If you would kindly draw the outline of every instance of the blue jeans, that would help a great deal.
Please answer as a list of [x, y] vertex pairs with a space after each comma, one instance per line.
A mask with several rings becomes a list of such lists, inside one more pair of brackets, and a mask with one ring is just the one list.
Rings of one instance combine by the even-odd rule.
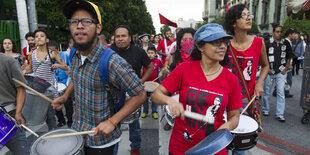
[[[292, 70], [288, 70], [287, 72], [287, 76], [286, 80], [287, 84], [291, 87], [292, 85], [292, 81], [293, 83], [292, 78]], [[286, 92], [285, 90], [285, 95], [289, 95], [289, 90], [287, 90]]]
[[245, 151], [241, 150], [242, 151], [237, 150], [233, 150], [232, 153], [232, 155], [245, 155]]
[[26, 135], [23, 129], [18, 128], [18, 129], [15, 133], [9, 140], [5, 145], [14, 155], [28, 155], [29, 153], [29, 148], [30, 150], [27, 140]]
[[56, 123], [55, 110], [51, 107], [53, 106], [49, 105], [47, 116], [46, 123], [48, 127], [48, 131], [50, 131], [56, 129]]
[[[143, 106], [143, 113], [149, 114], [148, 113], [149, 107], [149, 103], [150, 97], [148, 97], [144, 103]], [[156, 104], [153, 102], [151, 102], [152, 106], [152, 113], [155, 112], [157, 112], [157, 104]]]
[[276, 117], [280, 117], [282, 118], [284, 117], [285, 103], [284, 87], [286, 80], [286, 78], [287, 74], [277, 73], [279, 74], [271, 75], [267, 75], [267, 76], [264, 82], [264, 89], [263, 102], [262, 111], [265, 112], [269, 112], [270, 110], [270, 102], [269, 100], [272, 87], [275, 81], [276, 84], [277, 94], [277, 100], [276, 113]]
[[131, 143], [130, 146], [132, 149], [137, 148], [141, 148], [141, 130], [139, 121], [138, 119], [133, 122], [134, 123], [129, 124], [129, 139]]

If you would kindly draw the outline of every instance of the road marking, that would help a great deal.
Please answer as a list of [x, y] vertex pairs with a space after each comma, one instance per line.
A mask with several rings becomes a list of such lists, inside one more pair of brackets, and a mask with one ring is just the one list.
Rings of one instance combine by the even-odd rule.
[[306, 148], [293, 144], [283, 140], [277, 138], [272, 136], [265, 133], [260, 133], [259, 135], [260, 137], [271, 141], [278, 144], [288, 147], [300, 153], [305, 154], [310, 154], [310, 150]]

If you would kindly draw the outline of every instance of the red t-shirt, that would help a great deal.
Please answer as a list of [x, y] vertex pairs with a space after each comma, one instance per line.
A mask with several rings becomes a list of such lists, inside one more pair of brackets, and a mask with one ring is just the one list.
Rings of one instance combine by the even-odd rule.
[[[160, 41], [157, 47], [157, 50], [160, 51], [161, 49], [162, 53], [166, 53], [167, 55], [167, 52], [170, 52], [168, 51], [166, 52], [165, 42], [166, 40], [167, 50], [169, 50], [170, 46], [173, 42], [169, 41], [171, 40], [164, 39]], [[165, 64], [166, 56], [162, 56], [162, 64]], [[177, 39], [173, 38], [174, 41], [177, 41], [175, 40]]]
[[[203, 122], [188, 118], [182, 120], [178, 117], [176, 117], [175, 122], [171, 136], [169, 146], [169, 151], [174, 155], [182, 155], [189, 149], [200, 142], [208, 135], [219, 128], [223, 124], [225, 123], [223, 114], [226, 108], [228, 111], [238, 109], [243, 107], [241, 96], [241, 89], [236, 76], [226, 69], [225, 67], [217, 78], [211, 81], [207, 81], [207, 80], [200, 65], [200, 60], [192, 61], [185, 62], [176, 67], [166, 79], [161, 84], [172, 94], [177, 91], [179, 91], [180, 97], [179, 102], [183, 104], [184, 109], [204, 115], [212, 113], [214, 120], [214, 124], [206, 124]], [[185, 128], [190, 135], [194, 134], [191, 140], [185, 140], [183, 135]], [[226, 148], [218, 153], [221, 154], [227, 154]]]
[[[22, 53], [21, 54], [25, 56], [26, 60], [28, 60], [28, 58], [29, 54], [27, 54], [27, 47], [29, 46], [27, 46], [22, 49]], [[32, 51], [36, 49], [34, 48], [32, 49], [31, 50], [30, 48], [29, 53]], [[28, 62], [29, 64], [29, 61]]]
[[[256, 75], [260, 57], [262, 45], [262, 39], [257, 37], [255, 37], [253, 41], [251, 46], [247, 49], [243, 51], [237, 51], [232, 45], [231, 47], [239, 63], [241, 70], [246, 82], [249, 89], [250, 96], [252, 96], [254, 93], [255, 84], [256, 80]], [[229, 61], [227, 67], [234, 74], [238, 77], [239, 83], [242, 88], [242, 98], [247, 98], [246, 92], [243, 86], [238, 72], [231, 54], [230, 50], [228, 50], [229, 57]]]
[[[152, 63], [154, 67], [154, 70], [152, 74], [147, 81], [152, 81], [157, 78], [161, 68], [163, 67], [163, 65], [161, 61], [162, 60], [160, 60], [156, 58], [152, 60]], [[143, 74], [145, 73], [146, 69], [145, 67], [143, 70]], [[158, 80], [154, 81], [157, 82], [158, 82]]]

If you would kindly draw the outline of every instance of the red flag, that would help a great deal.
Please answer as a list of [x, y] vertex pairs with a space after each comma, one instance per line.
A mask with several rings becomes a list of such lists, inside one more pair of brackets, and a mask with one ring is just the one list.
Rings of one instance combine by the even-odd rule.
[[227, 2], [226, 5], [226, 14], [228, 12], [229, 8]]
[[169, 20], [165, 17], [163, 16], [159, 13], [160, 23], [166, 25], [170, 26], [175, 27], [177, 28], [177, 24], [176, 23]]

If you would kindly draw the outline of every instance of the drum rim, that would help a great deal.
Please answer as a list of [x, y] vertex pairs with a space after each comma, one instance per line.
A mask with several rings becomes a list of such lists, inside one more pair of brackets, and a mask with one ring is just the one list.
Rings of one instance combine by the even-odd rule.
[[[38, 155], [38, 152], [36, 150], [37, 146], [42, 139], [41, 138], [52, 134], [56, 132], [63, 131], [68, 131], [68, 133], [74, 133], [78, 131], [71, 129], [57, 129], [46, 133], [41, 136], [32, 144], [31, 149], [30, 151], [32, 155]], [[71, 150], [70, 154], [74, 154], [80, 151], [81, 151], [81, 149], [84, 145], [84, 141], [82, 136], [80, 135], [76, 135], [78, 136], [74, 136], [77, 138], [77, 142], [76, 147], [75, 147]]]
[[[240, 115], [240, 119], [241, 117], [250, 118], [254, 123], [255, 121], [256, 126], [257, 125], [255, 129], [256, 130], [248, 131], [250, 132], [246, 132], [234, 131], [236, 130], [238, 126], [233, 130], [231, 130], [231, 133], [241, 135], [255, 133], [258, 131], [259, 125], [257, 121], [249, 116], [245, 115]], [[240, 124], [240, 120], [239, 118], [239, 122]]]

